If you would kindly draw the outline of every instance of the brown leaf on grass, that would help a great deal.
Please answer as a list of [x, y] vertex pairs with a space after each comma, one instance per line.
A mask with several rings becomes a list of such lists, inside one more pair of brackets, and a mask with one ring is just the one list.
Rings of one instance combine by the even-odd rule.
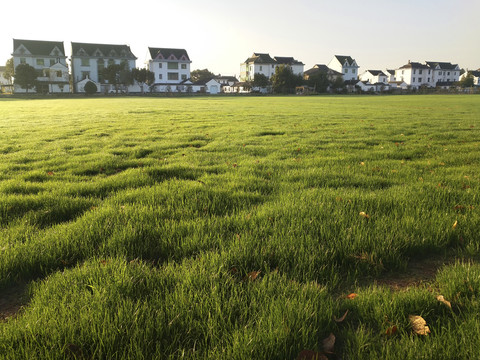
[[361, 166], [365, 166], [365, 164], [363, 161], [361, 162], [360, 163]]
[[361, 216], [367, 219], [371, 218], [369, 217], [371, 216], [366, 213], [362, 211], [358, 214]]
[[458, 221], [456, 220], [453, 225], [452, 228], [455, 229], [456, 229], [457, 225], [458, 225]]
[[428, 327], [426, 322], [421, 316], [411, 315], [409, 317], [410, 323], [414, 332], [418, 335], [422, 335], [427, 336], [430, 332], [429, 327]]
[[47, 174], [49, 176], [53, 176], [54, 174], [54, 172], [52, 171], [48, 171]]
[[333, 333], [329, 333], [331, 334], [326, 338], [322, 340], [323, 350], [324, 352], [329, 353], [334, 353], [334, 347], [336, 338], [334, 334]]
[[387, 327], [386, 334], [387, 336], [391, 336], [395, 334], [396, 332], [397, 334], [398, 329], [396, 325], [394, 325], [392, 326], [388, 328]]
[[450, 302], [446, 300], [445, 299], [443, 295], [438, 295], [436, 298], [438, 301], [446, 305], [447, 306], [451, 309], [452, 307]]
[[255, 281], [261, 272], [262, 271], [252, 271], [247, 274], [244, 279], [246, 281]]
[[358, 295], [359, 294], [354, 293], [350, 293], [352, 294], [347, 295], [346, 298], [351, 300], [352, 299], [356, 298]]
[[335, 322], [340, 323], [344, 321], [347, 315], [349, 310], [346, 310], [344, 314], [339, 318], [333, 317], [335, 318], [333, 318]]
[[328, 359], [324, 354], [310, 350], [302, 350], [298, 355], [296, 359], [297, 360], [328, 360]]

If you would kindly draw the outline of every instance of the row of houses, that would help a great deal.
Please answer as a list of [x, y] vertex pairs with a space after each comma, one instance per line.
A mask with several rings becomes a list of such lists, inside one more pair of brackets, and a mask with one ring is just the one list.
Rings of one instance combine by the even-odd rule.
[[[289, 66], [293, 73], [302, 76], [307, 80], [316, 74], [323, 72], [332, 82], [340, 76], [348, 87], [369, 91], [387, 90], [391, 88], [447, 87], [451, 86], [462, 77], [459, 65], [446, 62], [427, 61], [423, 64], [411, 61], [395, 70], [368, 70], [358, 75], [359, 66], [353, 57], [335, 55], [328, 64], [317, 64], [304, 72], [304, 63], [292, 57], [271, 56], [267, 53], [255, 53], [240, 65], [240, 80], [233, 76], [219, 76], [199, 82], [192, 82], [190, 75], [191, 60], [185, 49], [180, 49], [149, 47], [145, 67], [154, 74], [154, 81], [147, 86], [149, 92], [204, 92], [214, 94], [221, 92], [229, 93], [248, 92], [252, 90], [250, 85], [260, 73], [270, 80], [278, 66]], [[98, 92], [106, 93], [113, 91], [113, 86], [104, 79], [103, 69], [113, 64], [123, 64], [128, 69], [135, 68], [137, 59], [128, 45], [99, 44], [71, 42], [70, 70], [68, 65], [63, 42], [14, 39], [12, 56], [15, 69], [19, 64], [28, 64], [37, 71], [37, 85], [33, 92], [50, 93], [82, 93], [87, 82], [95, 83]], [[119, 91], [144, 92], [147, 84], [135, 83], [124, 87]], [[0, 66], [0, 84], [4, 87], [13, 87], [2, 75], [5, 69]], [[12, 88], [16, 94], [28, 91], [16, 85]], [[479, 85], [479, 71], [473, 73], [475, 84]]]

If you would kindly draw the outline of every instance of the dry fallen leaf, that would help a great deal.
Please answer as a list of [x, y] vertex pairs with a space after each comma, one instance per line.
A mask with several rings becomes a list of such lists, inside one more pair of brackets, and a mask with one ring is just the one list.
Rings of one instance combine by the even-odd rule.
[[344, 321], [348, 313], [348, 310], [346, 310], [344, 314], [339, 318], [334, 317], [334, 321], [338, 323], [340, 323]]
[[323, 339], [322, 343], [324, 352], [329, 353], [334, 353], [334, 347], [336, 338], [334, 334], [332, 333], [330, 333], [330, 334], [327, 338]]
[[395, 325], [394, 325], [390, 327], [386, 330], [386, 335], [389, 336], [391, 336], [395, 334], [398, 330], [397, 326]]
[[368, 214], [362, 211], [358, 214], [361, 216], [367, 219], [371, 218], [370, 217]]
[[359, 295], [355, 293], [352, 293], [346, 296], [347, 299], [353, 299], [357, 297]]
[[457, 227], [458, 223], [458, 221], [456, 220], [453, 225], [452, 228], [455, 229]]
[[428, 335], [430, 332], [429, 327], [425, 324], [427, 324], [425, 320], [420, 316], [410, 315], [409, 318], [413, 331], [418, 335]]
[[444, 304], [450, 308], [452, 308], [451, 303], [449, 301], [445, 300], [444, 296], [443, 295], [439, 295], [436, 297], [438, 301]]
[[328, 360], [328, 359], [324, 354], [310, 350], [302, 350], [297, 357], [297, 360]]
[[243, 279], [246, 280], [255, 281], [258, 276], [261, 272], [262, 271], [253, 271], [249, 273], [248, 273], [246, 277]]

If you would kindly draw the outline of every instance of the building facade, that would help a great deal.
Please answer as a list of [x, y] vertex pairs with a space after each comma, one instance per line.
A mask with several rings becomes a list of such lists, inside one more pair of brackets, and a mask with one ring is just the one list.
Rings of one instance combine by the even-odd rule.
[[375, 84], [380, 83], [387, 84], [389, 81], [389, 76], [382, 71], [380, 70], [367, 70], [358, 76], [361, 81], [367, 82], [371, 84]]
[[278, 66], [282, 65], [290, 67], [295, 75], [303, 75], [304, 65], [301, 61], [296, 60], [292, 57], [279, 57], [277, 56], [273, 58], [267, 53], [253, 53], [253, 55], [240, 65], [240, 82], [253, 81], [255, 77], [255, 74], [261, 74], [265, 76], [269, 79], [275, 74], [275, 71]]
[[344, 81], [357, 80], [358, 78], [358, 71], [359, 67], [355, 59], [349, 56], [335, 55], [332, 59], [327, 66], [331, 69], [343, 74]]
[[[29, 92], [46, 93], [66, 93], [70, 92], [69, 77], [69, 70], [67, 65], [63, 42], [13, 39], [13, 52], [12, 54], [15, 70], [19, 64], [27, 64], [33, 67], [37, 73], [37, 84], [34, 89], [28, 89]], [[22, 89], [19, 85], [14, 85], [14, 93], [22, 93], [27, 92], [27, 89]]]
[[116, 64], [119, 65], [124, 64], [127, 70], [131, 70], [135, 67], [136, 57], [131, 51], [128, 45], [99, 44], [71, 42], [72, 52], [71, 58], [72, 74], [74, 87], [74, 91], [79, 93], [84, 92], [84, 84], [90, 80], [97, 84], [97, 92], [104, 92], [112, 91], [112, 85], [105, 80], [102, 71], [110, 65]]
[[147, 67], [154, 75], [154, 81], [153, 90], [159, 92], [164, 92], [177, 91], [184, 92], [191, 91], [190, 70], [191, 61], [186, 50], [184, 49], [158, 48], [150, 47], [148, 49], [149, 58], [147, 61]]

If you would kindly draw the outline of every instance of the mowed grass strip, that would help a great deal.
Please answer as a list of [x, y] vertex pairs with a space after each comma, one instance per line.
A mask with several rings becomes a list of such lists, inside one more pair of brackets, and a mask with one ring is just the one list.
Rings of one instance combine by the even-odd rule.
[[[337, 337], [335, 351], [343, 357], [364, 358], [410, 358], [433, 351], [445, 358], [458, 358], [459, 344], [464, 343], [464, 358], [478, 357], [478, 328], [476, 293], [480, 291], [477, 265], [461, 263], [445, 268], [428, 286], [397, 293], [383, 287], [359, 286], [387, 274], [404, 273], [410, 261], [448, 254], [469, 259], [478, 257], [480, 118], [479, 98], [472, 96], [405, 96], [397, 97], [303, 97], [152, 99], [117, 99], [1, 101], [0, 146], [0, 289], [19, 283], [31, 283], [25, 307], [17, 317], [0, 324], [0, 351], [8, 358], [30, 358], [39, 354], [44, 358], [178, 358], [294, 359], [304, 349], [322, 352], [322, 340], [333, 332]], [[409, 315], [424, 315], [433, 332], [427, 340], [413, 336], [408, 325]], [[454, 304], [451, 310], [437, 300], [432, 292], [441, 293]], [[348, 317], [341, 324], [331, 320], [348, 310]], [[344, 296], [352, 291], [360, 295], [351, 301]], [[467, 286], [460, 279], [466, 271], [469, 275]], [[395, 326], [399, 331], [393, 336], [387, 330]], [[460, 327], [468, 321], [469, 330]]]

